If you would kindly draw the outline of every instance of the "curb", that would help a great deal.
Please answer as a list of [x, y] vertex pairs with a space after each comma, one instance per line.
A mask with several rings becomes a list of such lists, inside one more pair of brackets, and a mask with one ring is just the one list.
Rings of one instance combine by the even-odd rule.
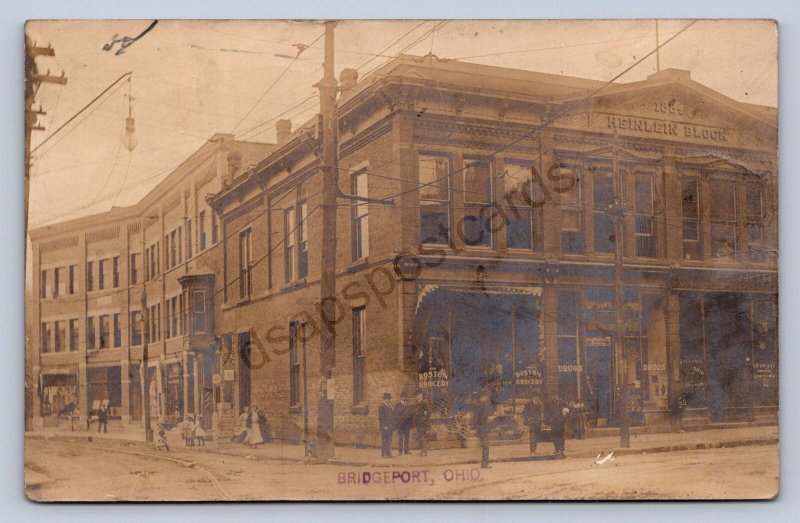
[[[769, 437], [717, 442], [700, 442], [688, 444], [678, 444], [634, 449], [626, 448], [612, 449], [616, 456], [634, 455], [731, 448], [747, 446], [765, 446], [779, 443], [779, 437]], [[55, 439], [76, 440], [89, 442], [98, 441], [106, 441], [149, 446], [145, 442], [118, 438], [99, 438], [95, 439], [90, 435], [73, 435], [43, 434], [27, 433], [26, 437], [42, 439]], [[335, 458], [326, 463], [335, 466], [388, 468], [396, 467], [403, 464], [397, 461], [384, 462], [379, 463], [366, 461], [339, 460]], [[502, 463], [557, 460], [557, 455], [527, 455], [496, 458], [489, 460], [493, 463]], [[254, 455], [253, 461], [276, 461], [292, 463], [305, 463], [309, 461], [302, 457], [280, 456], [282, 457]], [[480, 464], [480, 459], [445, 460], [434, 464], [447, 466], [454, 465], [467, 465]], [[248, 455], [228, 452], [208, 447], [204, 452], [220, 455], [248, 459]], [[572, 452], [567, 451], [567, 458], [592, 458], [596, 457], [596, 451], [584, 451]], [[410, 467], [424, 465], [409, 463], [404, 465]]]

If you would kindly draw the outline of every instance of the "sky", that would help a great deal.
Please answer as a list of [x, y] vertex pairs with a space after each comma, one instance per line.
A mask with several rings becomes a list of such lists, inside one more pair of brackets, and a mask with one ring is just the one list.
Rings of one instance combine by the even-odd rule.
[[[33, 132], [32, 148], [47, 140], [32, 156], [30, 196], [30, 227], [34, 227], [134, 204], [215, 133], [232, 133], [239, 139], [274, 143], [274, 121], [290, 117], [296, 126], [318, 112], [318, 92], [313, 85], [321, 78], [324, 48], [323, 23], [307, 21], [162, 21], [121, 54], [103, 50], [103, 45], [125, 36], [135, 37], [150, 25], [153, 20], [83, 21], [40, 21], [28, 23], [26, 33], [38, 45], [52, 44], [56, 56], [36, 58], [40, 73], [67, 74], [66, 86], [43, 84], [35, 100], [47, 114], [38, 119], [46, 130]], [[343, 21], [337, 24], [335, 49], [336, 75], [345, 67], [358, 69], [361, 78], [400, 53], [423, 55], [430, 53], [442, 58], [608, 81], [640, 59], [618, 82], [640, 81], [656, 71], [656, 56], [641, 59], [656, 46], [656, 23], [652, 20], [597, 21]], [[690, 70], [693, 79], [736, 100], [777, 107], [777, 33], [770, 21], [700, 20], [660, 49], [660, 67]], [[138, 146], [130, 153], [122, 144], [130, 94]], [[663, 20], [658, 23], [659, 42], [663, 42], [689, 24], [690, 20]], [[54, 136], [49, 136], [127, 71], [132, 80], [119, 83]]]

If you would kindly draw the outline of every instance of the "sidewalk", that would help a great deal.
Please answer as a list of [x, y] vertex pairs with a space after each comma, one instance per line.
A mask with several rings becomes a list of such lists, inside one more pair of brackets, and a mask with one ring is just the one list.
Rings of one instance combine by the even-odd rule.
[[[773, 425], [696, 431], [681, 433], [631, 434], [630, 448], [619, 449], [619, 436], [596, 437], [582, 440], [571, 439], [566, 441], [566, 458], [594, 458], [600, 453], [606, 454], [611, 451], [618, 455], [711, 449], [715, 448], [778, 444], [778, 427]], [[401, 466], [420, 467], [435, 465], [480, 464], [480, 448], [454, 448], [428, 451], [428, 456], [419, 456], [416, 450], [410, 455], [381, 458], [379, 448], [360, 449], [350, 446], [337, 446], [336, 457], [328, 463], [349, 466], [395, 467]], [[241, 456], [254, 460], [304, 462], [304, 446], [277, 441], [252, 449], [244, 445], [227, 443], [218, 448], [217, 442], [209, 442], [203, 447], [185, 447], [176, 428], [167, 435], [168, 442], [173, 449]], [[94, 431], [76, 431], [48, 429], [25, 433], [35, 437], [65, 437], [107, 439], [124, 441], [145, 442], [141, 427], [125, 427], [112, 430], [107, 434], [99, 434]], [[527, 442], [520, 444], [491, 446], [491, 462], [504, 462], [552, 459], [553, 447], [551, 443], [540, 443], [535, 456], [530, 456]]]

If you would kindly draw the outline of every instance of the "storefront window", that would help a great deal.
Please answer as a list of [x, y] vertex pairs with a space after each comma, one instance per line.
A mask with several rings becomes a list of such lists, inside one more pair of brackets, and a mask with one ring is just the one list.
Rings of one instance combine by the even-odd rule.
[[571, 291], [567, 292], [559, 292], [558, 297], [557, 322], [558, 356], [558, 391], [560, 399], [569, 401], [578, 399], [578, 385], [579, 373], [582, 369], [578, 360], [578, 313], [581, 301], [579, 291]]

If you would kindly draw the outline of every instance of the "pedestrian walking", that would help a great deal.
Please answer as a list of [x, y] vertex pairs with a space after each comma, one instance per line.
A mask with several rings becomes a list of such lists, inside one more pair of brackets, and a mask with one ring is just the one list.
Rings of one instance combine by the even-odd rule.
[[569, 410], [564, 402], [558, 398], [556, 394], [551, 394], [545, 407], [545, 422], [550, 426], [551, 430], [554, 447], [554, 454], [560, 457], [565, 457], [565, 418], [568, 414]]
[[256, 424], [262, 440], [262, 442], [267, 443], [269, 440], [267, 418], [263, 411], [260, 407], [255, 407], [256, 417]]
[[181, 435], [184, 440], [184, 443], [186, 447], [194, 446], [194, 439], [193, 435], [194, 429], [194, 425], [191, 415], [184, 420], [181, 429]]
[[98, 413], [98, 433], [100, 433], [102, 428], [103, 433], [108, 433], [108, 414], [107, 405], [104, 403], [102, 403]]
[[430, 419], [431, 415], [429, 403], [424, 398], [423, 392], [421, 390], [417, 392], [416, 401], [413, 407], [413, 421], [416, 432], [417, 442], [421, 456], [427, 456], [427, 434], [430, 427]]
[[249, 407], [245, 406], [242, 410], [242, 413], [237, 420], [237, 424], [234, 430], [234, 434], [231, 440], [236, 443], [243, 443], [247, 437], [247, 429], [246, 427], [248, 418], [250, 413], [249, 411]]
[[587, 416], [585, 404], [581, 401], [579, 401], [572, 404], [570, 408], [570, 412], [572, 423], [572, 427], [575, 438], [581, 440], [585, 438], [587, 427]]
[[378, 409], [379, 427], [381, 438], [382, 458], [392, 457], [391, 448], [392, 436], [394, 425], [394, 413], [390, 404], [391, 394], [387, 392], [382, 395], [382, 402]]
[[481, 468], [490, 468], [489, 459], [489, 435], [490, 431], [489, 426], [490, 416], [493, 412], [493, 408], [490, 397], [488, 393], [483, 393], [478, 401], [475, 412], [475, 423], [477, 433], [480, 439], [481, 447]]
[[394, 409], [394, 416], [395, 424], [398, 435], [398, 453], [402, 455], [406, 454], [410, 454], [409, 443], [411, 427], [413, 422], [413, 411], [408, 403], [407, 396], [404, 392], [399, 403], [397, 403]]
[[256, 448], [259, 444], [263, 443], [263, 441], [258, 425], [257, 415], [254, 409], [249, 412], [249, 414], [246, 420], [246, 436], [245, 441], [250, 448]]
[[207, 435], [202, 425], [202, 417], [198, 415], [193, 424], [192, 428], [193, 444], [196, 444], [200, 446], [205, 446], [205, 443]]
[[532, 398], [525, 406], [523, 410], [523, 420], [525, 424], [529, 429], [529, 449], [531, 455], [535, 454], [537, 447], [537, 440], [538, 434], [541, 430], [542, 419], [543, 415], [541, 401], [537, 398]]

